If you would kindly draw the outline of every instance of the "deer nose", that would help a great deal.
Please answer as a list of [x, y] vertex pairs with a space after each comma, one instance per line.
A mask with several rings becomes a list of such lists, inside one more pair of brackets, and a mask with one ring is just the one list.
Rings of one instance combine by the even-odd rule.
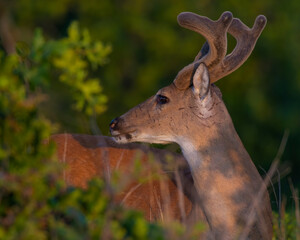
[[118, 127], [116, 126], [118, 126], [119, 118], [118, 116], [117, 118], [113, 119], [110, 123], [110, 125], [109, 123], [110, 130], [117, 130]]

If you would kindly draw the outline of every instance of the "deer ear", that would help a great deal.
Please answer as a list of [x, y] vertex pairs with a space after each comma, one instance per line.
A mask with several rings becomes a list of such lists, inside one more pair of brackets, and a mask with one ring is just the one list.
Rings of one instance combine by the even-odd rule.
[[193, 88], [195, 95], [196, 95], [200, 97], [200, 99], [204, 99], [207, 95], [209, 91], [210, 87], [210, 80], [208, 70], [205, 64], [204, 63], [200, 63], [200, 64], [196, 70], [194, 75], [193, 78]]

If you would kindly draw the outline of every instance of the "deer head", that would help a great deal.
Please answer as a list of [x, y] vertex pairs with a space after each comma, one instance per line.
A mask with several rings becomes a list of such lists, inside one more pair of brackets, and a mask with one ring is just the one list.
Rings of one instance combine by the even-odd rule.
[[[213, 21], [207, 18], [193, 13], [184, 12], [178, 15], [178, 23], [184, 27], [199, 33], [206, 38], [206, 42], [192, 63], [182, 69], [178, 74], [172, 84], [159, 90], [156, 94], [123, 115], [113, 120], [110, 125], [110, 131], [115, 140], [120, 143], [131, 142], [165, 143], [176, 142], [181, 146], [188, 142], [194, 145], [193, 141], [199, 141], [199, 137], [209, 139], [213, 134], [213, 129], [220, 126], [224, 129], [232, 125], [231, 119], [221, 98], [221, 93], [213, 83], [232, 72], [244, 63], [251, 53], [260, 34], [266, 23], [266, 18], [263, 16], [258, 16], [251, 30], [238, 19], [233, 17], [230, 12], [224, 12], [217, 21]], [[236, 46], [231, 54], [226, 55], [227, 49], [227, 33], [231, 34], [237, 41]], [[192, 137], [198, 135], [197, 139]]]

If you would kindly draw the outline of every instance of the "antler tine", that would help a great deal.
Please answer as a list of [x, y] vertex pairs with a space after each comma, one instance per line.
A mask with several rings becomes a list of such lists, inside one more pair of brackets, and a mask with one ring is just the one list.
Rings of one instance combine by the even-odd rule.
[[[184, 12], [179, 14], [177, 19], [179, 24], [183, 27], [194, 31], [201, 34], [205, 37], [207, 42], [207, 46], [203, 49], [201, 62], [204, 62], [209, 69], [211, 69], [220, 62], [224, 59], [227, 49], [227, 36], [226, 36], [228, 28], [232, 21], [233, 17], [231, 12], [224, 12], [221, 16], [217, 21], [213, 21], [209, 18], [192, 13], [188, 12]], [[198, 61], [187, 66], [179, 72], [174, 82], [175, 86], [180, 89], [185, 89], [189, 87], [192, 76], [195, 69], [199, 64]]]
[[249, 28], [237, 18], [234, 18], [228, 30], [228, 31], [237, 41], [236, 47], [234, 49], [230, 54], [226, 56], [223, 62], [217, 67], [213, 69], [210, 73], [211, 82], [214, 82], [228, 75], [234, 71], [242, 65], [247, 59], [250, 55], [253, 50], [257, 40], [264, 28], [266, 24], [267, 20], [265, 16], [259, 15], [256, 19], [252, 29]]

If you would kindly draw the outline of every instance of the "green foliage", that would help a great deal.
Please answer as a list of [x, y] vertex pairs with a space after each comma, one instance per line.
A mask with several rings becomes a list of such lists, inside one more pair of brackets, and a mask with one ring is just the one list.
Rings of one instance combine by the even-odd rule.
[[[86, 190], [67, 188], [61, 181], [63, 174], [62, 166], [58, 164], [52, 156], [54, 149], [51, 144], [46, 144], [42, 141], [48, 138], [52, 130], [50, 123], [40, 115], [37, 106], [40, 100], [40, 94], [33, 90], [28, 92], [23, 80], [29, 81], [32, 89], [38, 89], [40, 82], [31, 81], [37, 73], [32, 65], [28, 66], [24, 58], [17, 55], [5, 56], [1, 51], [0, 56], [0, 170], [0, 239], [100, 239], [148, 239], [154, 234], [157, 239], [164, 239], [165, 232], [159, 226], [146, 222], [140, 213], [126, 210], [120, 206], [115, 206], [110, 192], [102, 180], [94, 180]], [[42, 59], [48, 46], [39, 33], [35, 38], [33, 49], [38, 51], [30, 50], [31, 60], [35, 60], [36, 66], [45, 65]], [[61, 42], [52, 41], [53, 45], [58, 46]], [[78, 50], [76, 43], [72, 50]], [[79, 42], [78, 38], [75, 43]]]
[[295, 213], [291, 212], [292, 213], [284, 213], [283, 217], [279, 217], [278, 213], [273, 212], [273, 239], [282, 239], [291, 240], [298, 239], [299, 237], [299, 226], [298, 226], [296, 218]]
[[[99, 180], [91, 183], [88, 189], [84, 190], [76, 189], [67, 189], [59, 180], [63, 174], [62, 169], [52, 157], [55, 148], [50, 144], [44, 144], [43, 140], [48, 138], [52, 130], [50, 123], [40, 115], [37, 106], [41, 98], [40, 94], [36, 91], [55, 66], [64, 70], [60, 77], [70, 86], [77, 90], [76, 95], [84, 95], [80, 97], [89, 104], [90, 109], [94, 108], [93, 103], [97, 103], [97, 99], [90, 102], [94, 95], [100, 93], [101, 89], [95, 80], [85, 79], [87, 75], [84, 71], [89, 60], [95, 67], [99, 64], [103, 64], [109, 48], [104, 47], [100, 42], [92, 43], [87, 32], [80, 36], [77, 26], [73, 24], [70, 28], [69, 37], [62, 40], [46, 42], [39, 31], [35, 34], [32, 47], [19, 49], [19, 55], [5, 56], [1, 51], [0, 56], [0, 174], [0, 239], [77, 239], [90, 238], [95, 239], [108, 233], [111, 239], [123, 239], [127, 235], [132, 235], [133, 240], [143, 236], [144, 240], [149, 232], [148, 225], [140, 214], [126, 211], [120, 207], [114, 208], [114, 204], [103, 182]], [[58, 64], [58, 59], [64, 59], [71, 52], [74, 61], [81, 62], [83, 66], [72, 68], [72, 66], [64, 65], [62, 60]], [[75, 76], [78, 72], [83, 71], [83, 77], [72, 79], [72, 70]], [[80, 89], [83, 85], [87, 86], [85, 95]], [[133, 223], [129, 226], [125, 225], [129, 222]], [[96, 107], [94, 111], [100, 111]]]
[[70, 92], [72, 93], [71, 97], [75, 100], [74, 108], [79, 111], [83, 111], [86, 115], [101, 114], [106, 109], [107, 97], [103, 94], [99, 79], [91, 76], [91, 70], [95, 70], [99, 66], [101, 66], [107, 62], [107, 57], [111, 50], [110, 46], [105, 46], [101, 41], [92, 41], [89, 33], [87, 29], [80, 31], [78, 23], [73, 22], [68, 29], [68, 37], [55, 41], [46, 41], [41, 31], [36, 29], [31, 49], [25, 44], [19, 43], [17, 46], [17, 51], [25, 63], [17, 70], [20, 76], [30, 86], [30, 90], [34, 90], [35, 86], [41, 86], [49, 83], [53, 78], [57, 78], [68, 87]]
[[60, 52], [54, 57], [53, 62], [54, 66], [61, 70], [62, 73], [59, 77], [62, 82], [73, 88], [74, 98], [76, 102], [75, 107], [78, 111], [84, 110], [89, 115], [102, 113], [105, 109], [105, 105], [107, 101], [106, 97], [102, 92], [102, 88], [99, 84], [99, 78], [88, 78], [88, 67], [87, 63], [91, 63], [91, 68], [95, 70], [98, 66], [105, 64], [107, 61], [107, 56], [111, 50], [111, 46], [104, 46], [101, 41], [92, 42], [89, 32], [85, 29], [82, 33], [79, 31], [78, 24], [74, 22], [68, 29], [68, 38], [62, 40], [59, 44], [62, 44]]
[[37, 101], [40, 100], [36, 97], [27, 97], [26, 90], [23, 81], [14, 73], [18, 69], [19, 63], [18, 57], [14, 55], [7, 57], [1, 51], [0, 56], [0, 137], [0, 148], [1, 169], [5, 172], [8, 168], [12, 171], [21, 172], [36, 165], [36, 161], [49, 155], [52, 150], [40, 144], [41, 140], [47, 138], [50, 134], [51, 130], [47, 121], [37, 117], [38, 113], [35, 106]]

